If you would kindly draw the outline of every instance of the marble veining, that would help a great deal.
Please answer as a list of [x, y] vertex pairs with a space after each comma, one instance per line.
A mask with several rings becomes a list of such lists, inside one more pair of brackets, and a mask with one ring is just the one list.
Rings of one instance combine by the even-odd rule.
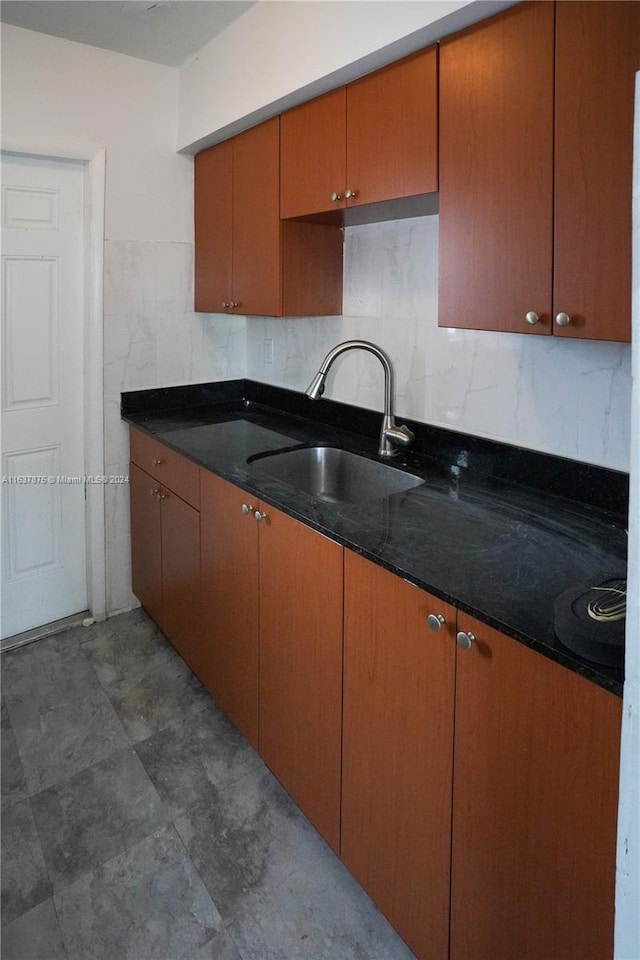
[[[438, 328], [438, 216], [348, 227], [345, 233], [343, 316], [335, 318], [300, 318], [282, 320], [247, 318], [247, 356], [246, 377], [302, 391], [328, 349], [340, 341], [361, 337], [375, 341], [390, 354], [397, 374], [398, 413], [413, 419], [620, 470], [629, 470], [631, 353], [630, 344], [566, 340], [560, 338]], [[381, 409], [380, 376], [368, 357], [345, 357], [329, 379], [327, 397], [376, 409]], [[265, 365], [262, 346], [265, 335], [274, 340], [274, 363]]]

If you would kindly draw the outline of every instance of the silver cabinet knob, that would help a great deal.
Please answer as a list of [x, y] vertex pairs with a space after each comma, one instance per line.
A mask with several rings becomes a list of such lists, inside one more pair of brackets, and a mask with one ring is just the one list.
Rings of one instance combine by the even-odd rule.
[[557, 326], [564, 327], [569, 326], [572, 322], [572, 317], [565, 312], [559, 312], [556, 316], [555, 321]]
[[249, 505], [245, 503], [243, 503], [241, 507], [241, 512], [246, 515], [247, 514], [253, 513], [255, 509], [252, 505]]
[[469, 650], [476, 638], [473, 633], [469, 631], [465, 632], [462, 631], [457, 633], [456, 641], [459, 647], [464, 650]]
[[152, 466], [158, 466], [162, 464], [163, 462], [163, 460], [159, 458], [157, 459], [153, 459], [152, 462]]
[[534, 311], [528, 311], [525, 315], [525, 319], [528, 325], [533, 325], [537, 324], [540, 320], [539, 314]]
[[348, 199], [355, 199], [357, 196], [357, 191], [352, 190], [348, 188], [345, 192], [345, 198]]
[[149, 491], [150, 496], [151, 496], [157, 499], [159, 494], [159, 490], [156, 488], [150, 488]]
[[225, 309], [229, 308], [230, 304], [229, 302], [225, 301], [224, 300], [221, 304], [222, 309]]
[[158, 490], [157, 499], [160, 501], [167, 499], [167, 495], [164, 493]]
[[427, 618], [427, 623], [429, 627], [432, 631], [436, 632], [440, 631], [442, 627], [445, 623], [444, 617], [440, 614], [429, 614]]
[[267, 513], [263, 511], [263, 512], [259, 511], [255, 511], [254, 515], [255, 519], [257, 522], [261, 522], [267, 518]]
[[334, 191], [335, 192], [331, 192], [330, 199], [334, 202], [338, 201], [342, 199], [342, 195], [341, 194]]

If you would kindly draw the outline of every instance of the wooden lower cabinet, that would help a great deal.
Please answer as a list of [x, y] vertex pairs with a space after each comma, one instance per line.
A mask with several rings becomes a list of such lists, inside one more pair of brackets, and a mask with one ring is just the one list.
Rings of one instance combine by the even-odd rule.
[[[612, 959], [621, 700], [575, 673], [490, 628], [204, 470], [197, 492], [179, 463], [165, 458], [159, 446], [150, 455], [201, 508], [200, 512], [133, 462], [131, 466], [133, 589], [145, 607], [310, 820], [376, 902], [420, 960], [608, 960]], [[473, 636], [468, 650], [455, 643], [456, 630]], [[428, 616], [443, 617], [438, 630], [429, 629]]]
[[[130, 468], [130, 497], [132, 540], [132, 588], [142, 605], [195, 673], [200, 674], [201, 665], [200, 570], [200, 512], [132, 461]], [[168, 452], [179, 467], [180, 460], [174, 452]]]
[[131, 461], [130, 468], [130, 497], [132, 560], [132, 591], [149, 615], [158, 625], [162, 627], [162, 546], [161, 535], [160, 502], [157, 496], [159, 485], [153, 478]]
[[[257, 502], [234, 485], [205, 470], [201, 470], [201, 515], [202, 531], [201, 574], [203, 618], [202, 636], [205, 653], [201, 679], [214, 698], [253, 746], [258, 747], [258, 528], [253, 512]], [[243, 504], [249, 512], [243, 512]]]
[[161, 494], [164, 498], [161, 502], [162, 584], [163, 609], [162, 618], [162, 630], [193, 671], [200, 677], [202, 666], [202, 653], [200, 590], [200, 513], [167, 488], [161, 488]]
[[[350, 551], [345, 551], [345, 625], [342, 813], [341, 858], [420, 959], [446, 960], [448, 954], [455, 647], [455, 609]], [[439, 632], [430, 631], [426, 618], [431, 614], [444, 617]]]
[[611, 960], [613, 953], [614, 898], [621, 700], [577, 675], [466, 615], [458, 614], [458, 629], [475, 634], [470, 650], [457, 650], [455, 740], [451, 901], [451, 960]]
[[260, 636], [260, 692], [259, 751], [264, 760], [334, 851], [339, 852], [340, 833], [341, 726], [342, 720], [343, 547], [273, 508], [265, 506], [266, 518], [259, 525]]
[[342, 704], [342, 547], [205, 470], [201, 472], [203, 642], [207, 654], [201, 678], [214, 698], [254, 747], [328, 843], [338, 852], [340, 827], [340, 771]]

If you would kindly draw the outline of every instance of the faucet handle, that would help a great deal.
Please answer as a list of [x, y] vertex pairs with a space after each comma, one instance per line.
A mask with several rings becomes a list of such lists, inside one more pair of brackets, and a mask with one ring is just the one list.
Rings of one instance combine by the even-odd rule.
[[414, 433], [404, 424], [399, 426], [394, 423], [392, 426], [385, 429], [384, 434], [386, 438], [401, 446], [410, 446], [414, 439]]

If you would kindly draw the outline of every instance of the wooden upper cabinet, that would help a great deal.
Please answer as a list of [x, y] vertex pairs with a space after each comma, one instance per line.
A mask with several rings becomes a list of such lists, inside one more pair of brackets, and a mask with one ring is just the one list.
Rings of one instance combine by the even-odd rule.
[[195, 307], [196, 311], [267, 316], [334, 315], [342, 312], [342, 235], [338, 226], [310, 223], [288, 224], [280, 221], [280, 118], [274, 118], [197, 155], [195, 164]]
[[277, 315], [281, 312], [281, 297], [279, 193], [279, 117], [256, 126], [234, 138], [233, 243], [233, 276], [232, 301], [236, 303], [235, 312], [244, 314]]
[[281, 116], [281, 177], [280, 214], [283, 219], [317, 213], [344, 207], [346, 140], [346, 91], [343, 87], [288, 111]]
[[[448, 952], [456, 610], [351, 551], [345, 550], [345, 602], [342, 827], [341, 857], [420, 960], [447, 960]], [[442, 616], [441, 628], [434, 634], [427, 625], [428, 615]]]
[[[442, 43], [440, 51], [439, 222], [440, 237], [439, 324], [443, 326], [540, 334], [551, 333], [552, 200], [553, 194], [553, 62], [554, 9], [553, 3], [522, 3]], [[531, 326], [526, 319], [528, 313], [538, 314], [540, 321]]]
[[458, 613], [458, 628], [476, 635], [469, 650], [457, 650], [451, 908], [451, 960], [612, 960], [613, 950], [614, 902], [621, 700], [592, 683], [466, 615]]
[[640, 69], [640, 4], [636, 2], [563, 2], [556, 3], [555, 229], [554, 316], [563, 311], [571, 317], [571, 325], [554, 328], [557, 335], [629, 342], [631, 335], [631, 258], [632, 160], [635, 72]]
[[356, 195], [347, 201], [347, 207], [434, 192], [438, 190], [437, 121], [438, 113], [437, 92], [438, 47], [431, 47], [347, 85], [346, 115], [347, 133], [345, 187]]
[[286, 219], [437, 191], [437, 47], [431, 47], [283, 114], [281, 120], [281, 216]]
[[232, 291], [233, 141], [227, 140], [196, 154], [195, 162], [195, 310], [199, 312], [219, 312], [223, 309], [222, 304], [231, 300]]
[[228, 312], [277, 316], [281, 313], [280, 228], [278, 200], [279, 180], [279, 119], [274, 118], [195, 156], [195, 310], [206, 312]]
[[439, 324], [445, 326], [621, 341], [630, 341], [632, 149], [635, 71], [640, 67], [640, 3], [561, 0], [557, 3], [522, 3], [443, 42], [440, 54], [440, 259]]

